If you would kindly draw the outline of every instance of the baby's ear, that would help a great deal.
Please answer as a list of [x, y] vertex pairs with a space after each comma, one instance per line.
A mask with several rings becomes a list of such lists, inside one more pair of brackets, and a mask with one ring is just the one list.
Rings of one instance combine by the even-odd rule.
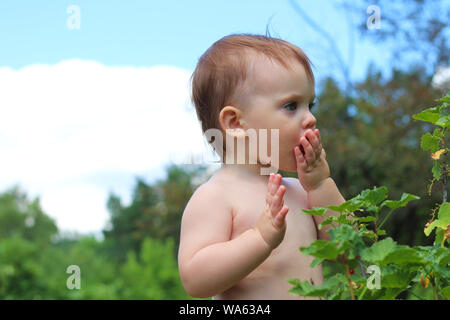
[[242, 111], [237, 108], [233, 106], [225, 106], [221, 111], [219, 115], [219, 122], [222, 127], [222, 128], [225, 132], [228, 129], [236, 130], [237, 129], [244, 129], [245, 123], [245, 122], [242, 117], [243, 116]]

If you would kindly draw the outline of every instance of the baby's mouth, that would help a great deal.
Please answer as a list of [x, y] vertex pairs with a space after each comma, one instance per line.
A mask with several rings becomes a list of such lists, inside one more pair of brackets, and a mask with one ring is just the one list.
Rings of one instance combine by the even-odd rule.
[[300, 152], [301, 150], [303, 157], [305, 154], [305, 152], [303, 147], [301, 143], [299, 146]]
[[[301, 151], [303, 156], [305, 156], [305, 150], [301, 142], [300, 141], [298, 145], [300, 150]], [[310, 141], [308, 137], [306, 136], [304, 136], [305, 138], [308, 142]]]

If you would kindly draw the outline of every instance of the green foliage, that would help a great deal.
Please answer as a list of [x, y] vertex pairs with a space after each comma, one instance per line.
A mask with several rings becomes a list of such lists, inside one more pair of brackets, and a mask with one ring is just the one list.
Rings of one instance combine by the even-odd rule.
[[[113, 227], [106, 232], [107, 237], [102, 241], [90, 236], [82, 236], [71, 238], [64, 236], [55, 237], [57, 230], [56, 225], [40, 208], [38, 199], [31, 201], [16, 186], [0, 195], [0, 299], [191, 299], [185, 292], [180, 280], [176, 258], [178, 223], [173, 220], [180, 220], [186, 202], [196, 187], [192, 180], [203, 172], [201, 168], [189, 172], [173, 165], [168, 171], [168, 178], [153, 185], [149, 185], [138, 179], [132, 203], [129, 207], [123, 207], [119, 198], [111, 195], [108, 203]], [[80, 269], [81, 289], [67, 289], [67, 281], [71, 274], [65, 272], [70, 265], [77, 265]]]
[[38, 252], [38, 247], [31, 242], [18, 236], [14, 236], [7, 239], [3, 239], [0, 243], [0, 296], [4, 299], [11, 299], [21, 294], [23, 299], [30, 299], [39, 293], [39, 287], [35, 287], [34, 285], [43, 273], [43, 270], [39, 264], [35, 262]]
[[425, 231], [424, 231], [427, 236], [435, 229], [433, 228], [439, 227], [444, 229], [448, 228], [447, 227], [450, 223], [450, 203], [445, 203], [440, 206], [438, 214], [438, 219], [434, 220], [429, 226], [425, 228]]
[[288, 279], [288, 282], [294, 286], [294, 287], [289, 290], [289, 292], [295, 295], [307, 296], [318, 297], [325, 297], [332, 290], [336, 289], [340, 284], [345, 283], [346, 279], [342, 274], [336, 274], [328, 279], [324, 284], [318, 285], [311, 285], [309, 281], [302, 282], [297, 279]]
[[188, 297], [181, 284], [177, 267], [176, 262], [169, 253], [172, 252], [174, 244], [172, 238], [164, 243], [154, 239], [146, 238], [143, 243], [139, 261], [133, 251], [129, 252], [126, 263], [121, 267], [120, 274], [123, 282], [121, 296], [122, 299], [187, 299]]
[[342, 90], [334, 79], [327, 79], [319, 84], [321, 89], [318, 96], [319, 105], [314, 113], [323, 138], [323, 143], [333, 177], [341, 192], [347, 199], [359, 194], [361, 190], [385, 185], [394, 199], [400, 199], [403, 192], [417, 195], [424, 200], [413, 205], [399, 208], [394, 216], [387, 220], [383, 228], [401, 244], [433, 244], [420, 229], [428, 220], [428, 209], [440, 200], [438, 196], [427, 197], [427, 190], [423, 187], [424, 181], [420, 179], [412, 179], [411, 176], [427, 176], [430, 169], [429, 155], [417, 151], [417, 143], [425, 132], [432, 132], [430, 124], [413, 121], [411, 114], [422, 112], [423, 106], [433, 104], [440, 91], [430, 85], [432, 80], [420, 69], [405, 72], [393, 69], [391, 78], [385, 79], [382, 73], [371, 66], [364, 80], [356, 84], [350, 98], [348, 91]]
[[57, 228], [55, 222], [42, 211], [39, 199], [30, 201], [24, 193], [16, 186], [0, 195], [0, 238], [7, 238], [17, 236], [26, 239], [43, 246], [47, 245], [51, 239], [57, 232]]
[[[450, 125], [449, 111], [445, 109], [450, 106], [450, 93], [447, 93], [447, 95], [443, 97], [435, 100], [443, 104], [433, 107], [424, 110], [419, 113], [412, 116], [413, 119], [428, 122], [430, 122], [435, 125], [445, 128], [449, 127]], [[436, 129], [432, 137], [440, 137], [438, 129]], [[422, 148], [426, 151], [427, 149]]]
[[[138, 177], [130, 205], [123, 206], [119, 197], [111, 193], [107, 203], [110, 214], [110, 227], [103, 231], [110, 256], [122, 262], [126, 260], [128, 250], [133, 250], [137, 255], [145, 237], [163, 240], [170, 238], [174, 239], [175, 243], [179, 243], [179, 233], [182, 214], [186, 205], [197, 186], [193, 180], [204, 172], [205, 167], [196, 167], [190, 171], [174, 165], [167, 167], [167, 178], [150, 185]], [[174, 246], [172, 254], [176, 257], [176, 250]]]
[[[421, 228], [429, 219], [429, 209], [442, 200], [434, 192], [429, 198], [424, 179], [414, 178], [428, 176], [432, 164], [429, 155], [416, 149], [424, 133], [433, 132], [431, 123], [415, 121], [411, 118], [411, 114], [422, 112], [425, 106], [432, 105], [437, 97], [441, 95], [441, 91], [431, 85], [433, 79], [420, 68], [407, 71], [392, 70], [392, 75], [388, 77], [371, 65], [363, 81], [356, 83], [351, 93], [340, 88], [338, 82], [330, 77], [319, 83], [318, 108], [312, 111], [317, 120], [317, 127], [321, 130], [322, 141], [333, 178], [346, 199], [356, 196], [361, 190], [378, 186], [386, 186], [392, 198], [398, 200], [405, 193], [418, 195], [422, 200], [411, 205], [399, 208], [385, 222], [381, 228], [402, 244], [414, 245], [421, 244], [432, 245], [432, 239], [426, 237]], [[296, 176], [286, 173], [282, 173], [287, 176]]]
[[[316, 266], [325, 260], [344, 265], [346, 270], [345, 275], [337, 274], [327, 280], [324, 284], [314, 287], [308, 282], [290, 278], [288, 282], [294, 286], [290, 291], [294, 295], [324, 297], [331, 299], [338, 297], [356, 299], [395, 299], [401, 292], [414, 288], [418, 283], [426, 289], [430, 284], [435, 299], [443, 298], [448, 300], [450, 279], [450, 251], [445, 245], [450, 242], [450, 203], [446, 202], [446, 194], [437, 216], [430, 221], [425, 228], [424, 233], [428, 237], [434, 229], [438, 230], [435, 237], [434, 246], [415, 246], [399, 245], [390, 237], [379, 240], [386, 232], [380, 229], [394, 210], [406, 206], [410, 202], [421, 198], [404, 192], [399, 200], [387, 200], [387, 187], [383, 187], [363, 190], [360, 194], [338, 206], [331, 206], [302, 211], [306, 214], [323, 216], [329, 209], [336, 213], [329, 216], [319, 225], [319, 229], [326, 225], [330, 225], [329, 233], [331, 241], [316, 240], [307, 247], [300, 248], [301, 253], [316, 257], [311, 266]], [[442, 127], [444, 130], [435, 130], [433, 135], [425, 134], [421, 141], [421, 149], [431, 151], [433, 160], [438, 162], [442, 155], [448, 153], [443, 142], [448, 124], [446, 108], [449, 106], [450, 92], [443, 98], [439, 99], [441, 105], [423, 111], [412, 117], [417, 120], [427, 121]], [[369, 289], [363, 268], [370, 263], [380, 268], [381, 287]], [[361, 264], [362, 275], [354, 275], [349, 270]], [[389, 212], [381, 219], [382, 208], [389, 208]], [[436, 141], [441, 142], [443, 152], [435, 153], [439, 146]], [[442, 171], [447, 172], [445, 158], [442, 163]], [[447, 173], [441, 177], [446, 179]]]
[[[158, 240], [150, 239], [145, 240], [138, 258], [133, 251], [129, 251], [128, 258], [124, 264], [118, 264], [107, 256], [104, 243], [90, 237], [84, 237], [73, 244], [70, 249], [51, 246], [42, 251], [36, 244], [15, 235], [15, 237], [0, 240], [0, 299], [189, 299], [181, 284], [176, 262], [171, 253], [173, 249], [173, 240], [169, 240], [164, 243]], [[65, 272], [69, 265], [78, 265], [81, 271], [81, 290], [69, 290], [66, 285], [67, 280], [70, 275]]]

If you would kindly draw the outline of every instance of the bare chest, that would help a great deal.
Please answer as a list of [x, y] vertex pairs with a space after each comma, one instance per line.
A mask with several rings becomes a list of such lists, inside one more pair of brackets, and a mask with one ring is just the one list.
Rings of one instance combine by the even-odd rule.
[[[302, 210], [307, 208], [307, 200], [305, 196], [293, 191], [291, 186], [286, 186], [287, 190], [284, 198], [285, 204], [290, 208], [286, 218], [287, 227], [285, 237], [281, 245], [273, 251], [291, 250], [293, 246], [298, 253], [299, 246], [307, 246], [313, 241], [317, 239], [317, 235], [316, 226], [312, 217], [302, 213]], [[248, 188], [236, 188], [232, 194], [233, 212], [233, 226], [231, 236], [231, 240], [247, 230], [254, 227], [259, 217], [265, 208], [265, 199], [267, 190], [259, 187]]]
[[[290, 278], [310, 279], [317, 284], [323, 283], [323, 279], [321, 267], [310, 268], [313, 257], [304, 255], [299, 251], [300, 247], [308, 246], [312, 242], [317, 239], [316, 225], [312, 217], [300, 212], [308, 206], [306, 196], [292, 190], [292, 186], [286, 184], [287, 190], [284, 197], [285, 203], [290, 209], [286, 217], [287, 222], [285, 237], [279, 246], [273, 250], [268, 258], [244, 279], [240, 281], [237, 285], [221, 295], [216, 296], [220, 299], [298, 299], [288, 293], [290, 286], [285, 279]], [[252, 188], [248, 186], [234, 188], [230, 193], [233, 210], [233, 223], [231, 239], [235, 238], [247, 230], [254, 227], [265, 206], [266, 188], [256, 186]]]
[[[271, 254], [250, 276], [258, 277], [263, 275], [268, 276], [276, 274], [289, 276], [300, 269], [309, 268], [309, 265], [312, 261], [312, 257], [303, 255], [298, 248], [308, 246], [312, 242], [317, 239], [317, 232], [315, 223], [312, 216], [306, 215], [302, 213], [302, 209], [307, 208], [307, 202], [306, 195], [294, 190], [289, 184], [285, 184], [286, 188], [286, 192], [284, 197], [285, 203], [290, 209], [286, 217], [286, 231], [284, 239], [278, 247], [273, 250]], [[231, 239], [235, 238], [245, 231], [254, 227], [260, 215], [265, 208], [266, 188], [259, 186], [251, 187], [247, 186], [247, 188], [243, 188], [236, 187], [232, 193], [233, 213], [233, 223]]]

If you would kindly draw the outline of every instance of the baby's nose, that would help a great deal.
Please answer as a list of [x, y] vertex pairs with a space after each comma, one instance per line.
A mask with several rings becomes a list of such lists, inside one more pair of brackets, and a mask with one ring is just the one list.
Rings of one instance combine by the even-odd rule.
[[308, 113], [303, 120], [303, 121], [302, 125], [305, 130], [308, 128], [314, 129], [316, 125], [316, 119], [312, 113], [310, 112], [308, 112]]

